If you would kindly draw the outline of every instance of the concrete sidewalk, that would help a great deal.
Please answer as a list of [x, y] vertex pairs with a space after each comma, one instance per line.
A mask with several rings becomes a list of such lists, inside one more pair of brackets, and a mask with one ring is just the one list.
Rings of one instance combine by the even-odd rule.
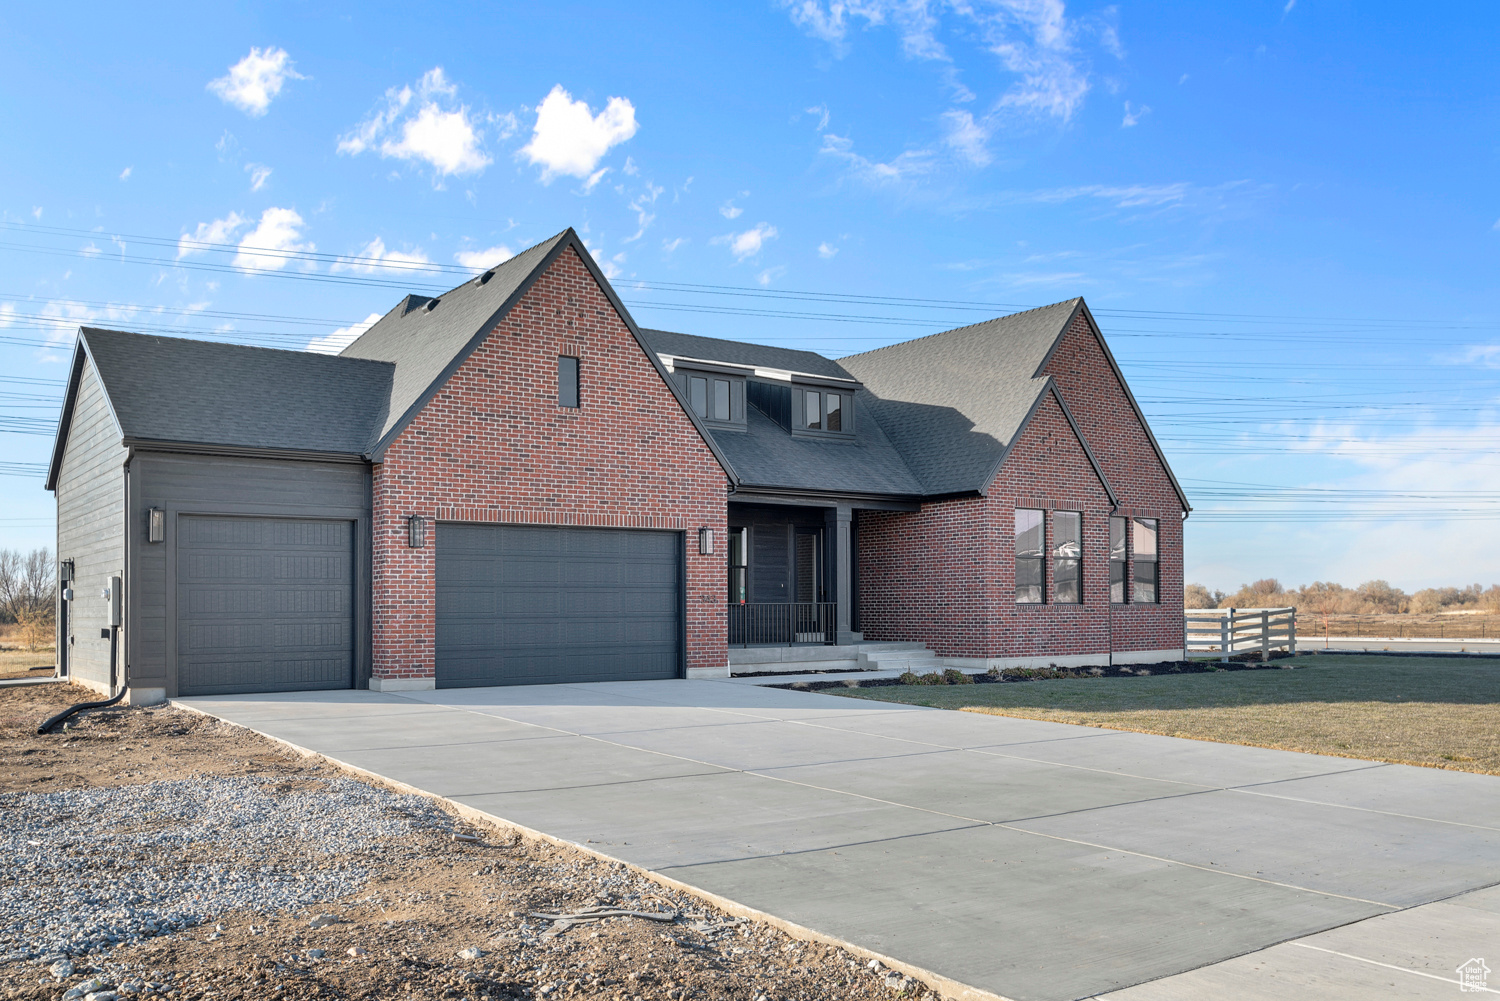
[[185, 699], [187, 705], [508, 821], [573, 842], [983, 991], [1014, 999], [1073, 999], [1120, 991], [1120, 999], [1452, 996], [1458, 966], [1473, 957], [1500, 957], [1500, 899], [1492, 892], [1458, 896], [1500, 881], [1500, 782], [1497, 778], [705, 681], [666, 681], [404, 693], [340, 692]]

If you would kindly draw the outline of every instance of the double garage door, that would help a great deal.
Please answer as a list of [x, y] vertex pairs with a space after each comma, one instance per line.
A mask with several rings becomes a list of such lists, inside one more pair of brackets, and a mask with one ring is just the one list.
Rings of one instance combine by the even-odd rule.
[[679, 532], [442, 523], [436, 532], [436, 684], [445, 687], [662, 679], [679, 677], [682, 657], [683, 541]]
[[[443, 523], [436, 534], [436, 658], [438, 687], [678, 678], [682, 659], [682, 538], [679, 533]], [[176, 635], [179, 694], [186, 695], [338, 689], [355, 685], [354, 523], [332, 520], [181, 516], [177, 531]]]

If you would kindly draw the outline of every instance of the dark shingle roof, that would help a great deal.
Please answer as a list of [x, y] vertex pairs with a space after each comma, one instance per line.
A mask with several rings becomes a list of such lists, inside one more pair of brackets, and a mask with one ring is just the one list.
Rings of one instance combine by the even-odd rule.
[[520, 253], [491, 270], [487, 281], [475, 278], [433, 299], [410, 295], [342, 352], [341, 357], [384, 361], [395, 364], [389, 408], [376, 439], [383, 439], [401, 424], [412, 408], [419, 405], [448, 367], [467, 355], [466, 347], [488, 331], [489, 324], [530, 277], [546, 256], [569, 235], [567, 230]]
[[[875, 422], [861, 418], [854, 440], [822, 438], [809, 435], [793, 435], [755, 407], [748, 406], [746, 431], [719, 431], [708, 429], [738, 475], [742, 487], [747, 487], [888, 495], [919, 496], [925, 491]], [[856, 411], [868, 414], [868, 393], [856, 394]]]
[[818, 376], [847, 379], [852, 378], [838, 363], [813, 352], [642, 328], [641, 334], [651, 348], [659, 354], [734, 365], [758, 367]]
[[83, 327], [80, 336], [96, 367], [125, 438], [236, 447], [277, 449], [361, 455], [366, 452], [385, 419], [393, 369], [390, 364], [308, 353]]
[[873, 410], [883, 429], [930, 495], [985, 490], [1005, 452], [1049, 381], [1037, 372], [1082, 300], [1074, 299], [843, 358], [839, 362], [875, 396]]

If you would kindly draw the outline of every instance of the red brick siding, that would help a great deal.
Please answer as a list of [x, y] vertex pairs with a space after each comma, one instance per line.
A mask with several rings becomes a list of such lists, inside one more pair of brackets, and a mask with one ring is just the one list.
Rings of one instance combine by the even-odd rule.
[[[979, 658], [1063, 656], [1182, 648], [1182, 505], [1088, 322], [1080, 316], [1068, 329], [1046, 367], [1120, 500], [1119, 514], [1159, 519], [1159, 604], [1110, 605], [1108, 598], [1108, 498], [1059, 404], [1048, 395], [983, 497], [925, 504], [919, 513], [859, 512], [861, 628], [868, 639], [921, 640], [942, 656]], [[1016, 507], [1082, 511], [1084, 539], [1084, 604], [1056, 605], [1049, 564], [1047, 604], [1017, 606], [1014, 601], [1013, 511]], [[1050, 513], [1046, 541], [1053, 543]]]
[[1122, 515], [1157, 518], [1160, 524], [1159, 604], [1116, 606], [1115, 623], [1116, 650], [1181, 648], [1183, 640], [1183, 544], [1182, 503], [1087, 319], [1081, 313], [1073, 320], [1044, 369], [1058, 384], [1070, 410], [1119, 498]]
[[[867, 639], [921, 640], [941, 656], [980, 658], [1090, 654], [1108, 651], [1108, 497], [1056, 399], [1049, 392], [1007, 459], [986, 497], [929, 503], [916, 513], [860, 512], [861, 625]], [[1018, 507], [1047, 509], [1047, 545], [1052, 545], [1051, 510], [1081, 511], [1084, 539], [1084, 604], [1056, 605], [1049, 559], [1046, 604], [1018, 606], [1014, 600], [1014, 508]]]
[[[684, 531], [687, 575], [687, 667], [723, 668], [727, 661], [723, 547], [712, 557], [697, 554], [697, 529], [706, 526], [725, 538], [727, 480], [719, 464], [574, 250], [566, 249], [392, 444], [374, 471], [373, 532], [373, 673], [382, 679], [434, 677], [434, 548], [444, 520], [675, 529]], [[581, 408], [557, 406], [556, 359], [561, 354], [580, 358]], [[423, 549], [408, 548], [406, 519], [414, 513], [433, 519]]]

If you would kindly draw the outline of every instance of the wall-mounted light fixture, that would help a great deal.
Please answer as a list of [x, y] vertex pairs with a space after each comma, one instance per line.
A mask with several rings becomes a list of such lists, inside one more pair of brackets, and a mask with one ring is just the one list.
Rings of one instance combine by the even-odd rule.
[[714, 530], [708, 527], [704, 527], [699, 530], [698, 536], [699, 546], [699, 553], [703, 555], [713, 555], [715, 550], [714, 543]]
[[420, 515], [411, 515], [408, 519], [408, 545], [412, 548], [421, 548], [425, 547], [426, 519]]
[[156, 506], [148, 510], [147, 517], [147, 542], [152, 543], [163, 543], [165, 538], [165, 510]]

